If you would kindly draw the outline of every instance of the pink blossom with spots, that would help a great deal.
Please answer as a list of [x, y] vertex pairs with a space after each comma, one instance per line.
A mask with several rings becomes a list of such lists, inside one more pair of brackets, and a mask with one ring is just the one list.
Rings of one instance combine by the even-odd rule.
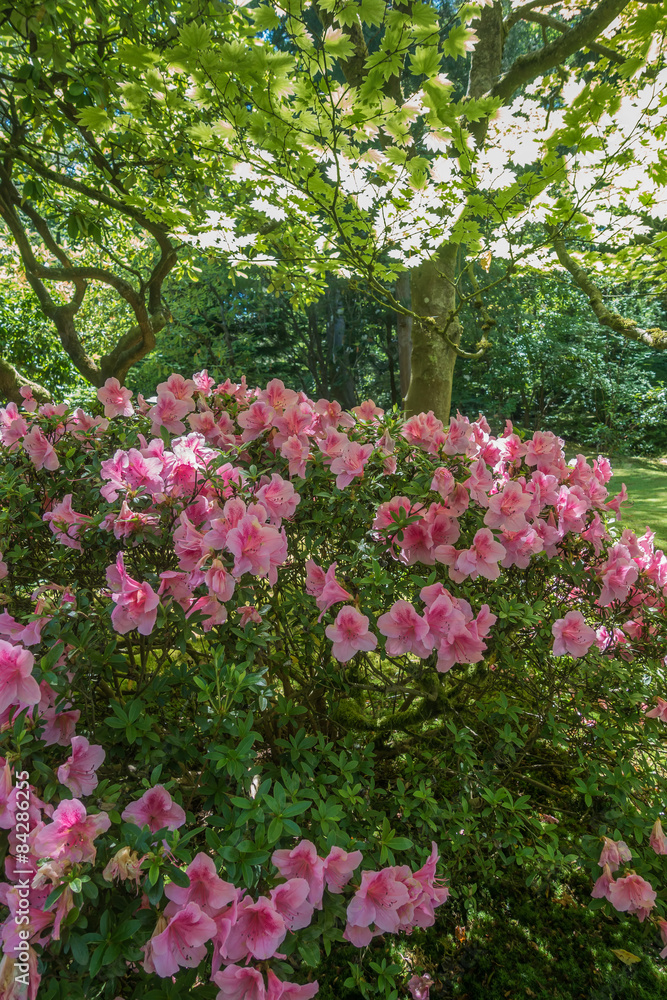
[[41, 428], [34, 424], [23, 439], [23, 447], [37, 470], [45, 469], [49, 471], [54, 471], [59, 468], [60, 464], [58, 457], [53, 446], [47, 439]]
[[84, 736], [73, 736], [71, 746], [72, 753], [65, 763], [59, 766], [57, 772], [58, 781], [69, 789], [75, 797], [91, 794], [98, 784], [96, 772], [105, 759], [105, 751], [101, 745], [91, 745]]
[[489, 497], [489, 508], [484, 517], [484, 524], [488, 527], [494, 529], [499, 528], [506, 531], [517, 532], [526, 527], [525, 514], [529, 507], [532, 499], [530, 494], [524, 492], [520, 484], [513, 481], [508, 481], [501, 491]]
[[224, 959], [236, 962], [249, 956], [258, 960], [265, 960], [274, 956], [287, 935], [287, 927], [283, 918], [269, 898], [260, 896], [256, 902], [246, 896], [238, 905], [235, 921], [232, 925], [222, 951]]
[[351, 409], [351, 411], [359, 421], [368, 422], [377, 422], [378, 419], [383, 416], [385, 411], [376, 405], [372, 399], [368, 399], [361, 404]]
[[270, 482], [264, 483], [257, 492], [256, 498], [266, 509], [272, 524], [279, 526], [283, 519], [291, 519], [301, 498], [290, 482], [284, 479], [278, 473], [273, 473]]
[[657, 894], [651, 884], [638, 875], [633, 873], [617, 880], [609, 886], [607, 897], [616, 911], [635, 913], [641, 923], [644, 920], [654, 906]]
[[457, 555], [454, 567], [449, 570], [450, 577], [457, 583], [469, 576], [474, 580], [479, 576], [489, 580], [497, 580], [501, 572], [498, 564], [506, 555], [506, 549], [495, 538], [492, 532], [487, 527], [477, 531], [470, 548], [462, 551]]
[[315, 906], [309, 901], [310, 887], [305, 878], [291, 878], [270, 891], [271, 902], [283, 919], [288, 930], [293, 931], [307, 927], [311, 923]]
[[373, 451], [373, 445], [361, 445], [356, 442], [349, 442], [339, 457], [334, 459], [331, 464], [331, 472], [336, 474], [336, 485], [338, 489], [345, 489], [354, 479], [363, 477], [365, 466]]
[[329, 608], [335, 604], [344, 601], [348, 601], [353, 599], [353, 595], [343, 588], [337, 580], [335, 574], [338, 563], [332, 563], [324, 574], [324, 578], [321, 589], [316, 596], [316, 603], [321, 612], [318, 621], [320, 621]]
[[26, 434], [28, 430], [28, 424], [26, 420], [20, 413], [15, 402], [9, 402], [6, 408], [0, 408], [0, 440], [5, 446], [11, 450], [15, 450], [18, 443]]
[[152, 938], [150, 942], [151, 947], [150, 960], [153, 968], [146, 971], [153, 971], [162, 978], [174, 976], [180, 968], [195, 968], [205, 959], [207, 951], [206, 945], [216, 934], [217, 928], [214, 920], [203, 912], [196, 903], [191, 902], [172, 917], [163, 931]]
[[435, 417], [433, 410], [426, 413], [420, 413], [410, 418], [403, 426], [400, 433], [408, 442], [431, 454], [437, 454], [445, 443], [446, 439], [442, 421]]
[[92, 517], [74, 511], [72, 507], [72, 493], [65, 495], [62, 501], [54, 506], [51, 511], [44, 514], [42, 519], [48, 523], [51, 531], [60, 543], [75, 550], [82, 551], [82, 546], [78, 536], [85, 526], [92, 522]]
[[14, 645], [4, 640], [0, 640], [0, 713], [4, 712], [12, 706], [19, 711], [39, 703], [41, 696], [40, 688], [32, 673], [35, 661], [33, 654], [21, 646]]
[[281, 849], [274, 852], [271, 858], [272, 863], [284, 878], [288, 879], [297, 878], [305, 879], [309, 886], [308, 899], [317, 910], [321, 909], [324, 883], [324, 860], [318, 856], [316, 846], [308, 840], [301, 840], [297, 846], [292, 849]]
[[239, 522], [237, 526], [228, 532], [226, 539], [226, 547], [235, 557], [233, 572], [234, 576], [239, 577], [248, 572], [255, 576], [268, 576], [271, 583], [276, 581], [272, 577], [272, 569], [286, 557], [286, 540], [283, 534], [274, 527], [261, 523], [256, 515], [246, 515]]
[[554, 656], [561, 656], [566, 655], [576, 658], [584, 657], [596, 640], [596, 632], [591, 626], [587, 625], [580, 611], [570, 611], [561, 619], [556, 620], [552, 626], [552, 633], [554, 637], [553, 652]]
[[181, 434], [185, 432], [185, 425], [182, 419], [195, 408], [193, 401], [187, 398], [183, 399], [178, 398], [170, 391], [164, 391], [158, 395], [156, 404], [152, 406], [148, 413], [152, 421], [151, 428], [151, 434], [158, 436], [162, 427], [173, 434]]
[[232, 902], [238, 899], [239, 891], [235, 886], [219, 877], [214, 861], [203, 852], [199, 852], [190, 863], [185, 871], [191, 883], [186, 887], [178, 886], [173, 882], [166, 885], [164, 891], [170, 902], [165, 910], [166, 916], [171, 916], [179, 908], [195, 902], [203, 913], [213, 918]]
[[378, 629], [387, 639], [385, 647], [389, 656], [398, 656], [409, 652], [426, 659], [433, 647], [433, 640], [429, 642], [430, 634], [429, 623], [421, 616], [417, 612], [411, 603], [403, 600], [397, 600], [392, 606], [388, 612], [379, 617], [377, 623]]
[[215, 972], [211, 979], [220, 989], [215, 1000], [266, 1000], [266, 991], [262, 975], [258, 970], [248, 967], [230, 964], [223, 971]]
[[404, 884], [397, 880], [393, 868], [386, 868], [379, 871], [362, 871], [361, 884], [347, 908], [347, 924], [358, 927], [368, 927], [372, 924], [381, 932], [397, 933], [400, 923], [398, 911], [401, 906], [409, 901], [409, 893]]
[[131, 416], [135, 413], [131, 400], [133, 392], [126, 387], [122, 387], [117, 379], [113, 377], [107, 379], [104, 386], [97, 390], [97, 398], [104, 406], [104, 416], [109, 419], [119, 416]]
[[88, 815], [85, 807], [77, 798], [61, 801], [54, 811], [51, 821], [38, 830], [34, 842], [34, 852], [40, 857], [50, 857], [56, 860], [61, 858], [66, 859], [74, 864], [87, 861], [91, 862], [95, 861], [96, 851], [94, 839], [108, 830], [111, 822], [109, 816], [103, 812], [93, 815]]
[[348, 605], [339, 611], [334, 624], [326, 627], [325, 634], [333, 641], [332, 653], [335, 658], [341, 662], [346, 662], [354, 656], [358, 651], [370, 651], [375, 649], [377, 645], [377, 637], [368, 631], [369, 619], [352, 606]]
[[111, 620], [115, 630], [123, 635], [136, 628], [142, 636], [151, 634], [155, 625], [159, 603], [159, 598], [147, 582], [139, 582], [126, 575], [119, 592], [112, 593], [112, 599], [115, 605], [111, 615]]
[[288, 472], [291, 477], [305, 478], [306, 474], [306, 462], [310, 457], [310, 448], [308, 440], [305, 436], [299, 436], [293, 435], [286, 439], [281, 445], [280, 450], [281, 456], [288, 460]]
[[358, 850], [348, 852], [335, 845], [324, 860], [323, 867], [326, 885], [331, 893], [340, 894], [351, 879], [353, 873], [360, 864], [363, 858], [362, 852]]
[[319, 989], [317, 980], [311, 983], [299, 984], [280, 980], [270, 968], [267, 974], [268, 989], [266, 995], [266, 1000], [311, 1000], [317, 993]]
[[139, 827], [148, 826], [150, 832], [154, 833], [161, 829], [176, 830], [186, 822], [186, 815], [181, 806], [174, 802], [170, 794], [162, 785], [158, 784], [149, 789], [137, 800], [131, 803], [126, 807], [121, 815], [122, 819]]
[[272, 428], [276, 412], [273, 406], [261, 401], [257, 401], [252, 403], [248, 409], [240, 414], [237, 418], [239, 425], [243, 428], [242, 435], [242, 441], [247, 442], [255, 440]]

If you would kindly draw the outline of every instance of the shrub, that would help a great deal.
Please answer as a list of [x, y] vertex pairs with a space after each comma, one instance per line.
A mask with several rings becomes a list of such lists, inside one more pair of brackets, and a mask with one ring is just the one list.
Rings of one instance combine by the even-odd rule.
[[662, 903], [654, 888], [667, 846], [658, 820], [666, 786], [661, 761], [664, 720], [664, 600], [667, 560], [651, 541], [617, 525], [625, 495], [608, 498], [609, 462], [564, 461], [561, 441], [548, 431], [522, 441], [510, 426], [493, 438], [484, 419], [453, 418], [447, 432], [431, 413], [403, 420], [368, 401], [349, 414], [327, 400], [312, 401], [275, 380], [262, 391], [228, 381], [218, 386], [203, 372], [162, 382], [153, 407], [111, 379], [98, 394], [105, 416], [32, 401], [0, 411], [3, 451], [0, 575], [5, 609], [0, 616], [0, 722], [3, 758], [0, 825], [6, 833], [1, 997], [14, 997], [29, 978], [31, 996], [64, 997], [307, 998], [322, 986], [334, 996], [428, 994], [428, 968], [388, 944], [433, 926], [444, 902], [463, 923], [486, 888], [502, 879], [516, 888], [548, 881], [575, 865], [590, 876], [593, 903], [653, 920]]

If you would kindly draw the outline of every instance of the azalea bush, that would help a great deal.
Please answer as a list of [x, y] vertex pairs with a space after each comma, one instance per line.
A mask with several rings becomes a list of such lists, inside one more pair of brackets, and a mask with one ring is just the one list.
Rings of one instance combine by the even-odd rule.
[[592, 906], [631, 915], [665, 935], [664, 838], [660, 821], [666, 788], [662, 749], [667, 715], [664, 604], [667, 563], [648, 530], [641, 539], [621, 524], [626, 494], [608, 496], [609, 461], [564, 460], [561, 441], [548, 431], [523, 440], [510, 425], [496, 438], [483, 418], [453, 417], [447, 430], [430, 412], [406, 420], [367, 401], [350, 412], [271, 382], [263, 390], [211, 379], [205, 370], [188, 379], [172, 374], [149, 403], [110, 378], [90, 411], [26, 400], [0, 410], [3, 468], [0, 519], [0, 823], [4, 864], [0, 997], [86, 997], [294, 1000], [312, 997], [427, 997], [433, 976], [420, 945], [473, 915], [484, 893], [499, 883], [532, 892], [576, 866], [589, 882]]

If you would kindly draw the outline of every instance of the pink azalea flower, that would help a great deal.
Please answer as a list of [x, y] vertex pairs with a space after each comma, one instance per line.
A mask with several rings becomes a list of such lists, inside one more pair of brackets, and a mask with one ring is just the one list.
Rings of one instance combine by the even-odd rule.
[[98, 400], [104, 404], [104, 414], [106, 418], [112, 418], [118, 416], [132, 416], [135, 411], [131, 402], [132, 391], [120, 385], [118, 379], [114, 378], [108, 378], [102, 388], [98, 389], [97, 396]]
[[266, 993], [263, 979], [261, 973], [255, 969], [232, 964], [220, 972], [216, 972], [211, 979], [221, 988], [215, 1000], [266, 1000]]
[[101, 745], [90, 745], [88, 740], [82, 736], [74, 736], [71, 745], [72, 753], [65, 763], [59, 766], [57, 773], [58, 781], [69, 789], [75, 797], [91, 794], [98, 784], [98, 779], [95, 772], [101, 765], [105, 758], [105, 751]]
[[358, 406], [353, 407], [351, 411], [358, 420], [366, 422], [376, 422], [379, 418], [383, 416], [385, 411], [376, 405], [372, 399], [368, 399]]
[[270, 482], [261, 486], [256, 495], [257, 499], [266, 509], [272, 524], [280, 526], [282, 520], [292, 518], [300, 500], [300, 496], [289, 481], [285, 480], [277, 473], [273, 473]]
[[318, 856], [315, 845], [311, 841], [303, 840], [292, 850], [284, 849], [276, 850], [273, 854], [271, 860], [273, 864], [284, 878], [289, 879], [298, 878], [305, 879], [309, 886], [308, 899], [316, 909], [321, 909], [324, 884], [324, 860]]
[[80, 710], [72, 710], [58, 711], [53, 707], [47, 707], [43, 711], [40, 707], [40, 720], [45, 724], [41, 739], [48, 745], [55, 745], [70, 746], [75, 734], [75, 727], [80, 717]]
[[111, 615], [112, 624], [117, 632], [125, 634], [135, 628], [143, 635], [149, 635], [154, 628], [159, 604], [159, 597], [146, 582], [140, 583], [126, 575], [120, 590], [112, 595], [112, 599], [116, 605]]
[[353, 873], [360, 864], [363, 857], [362, 852], [358, 850], [347, 852], [335, 845], [324, 860], [324, 876], [327, 888], [333, 893], [338, 894], [342, 893], [344, 887], [349, 881]]
[[226, 602], [230, 600], [233, 595], [236, 583], [233, 577], [226, 571], [222, 562], [218, 559], [214, 559], [206, 573], [204, 578], [204, 582], [210, 592], [221, 602]]
[[373, 451], [373, 445], [361, 445], [357, 442], [349, 441], [341, 455], [333, 460], [331, 464], [331, 472], [337, 476], [336, 485], [338, 489], [343, 489], [351, 483], [353, 479], [363, 477], [365, 466]]
[[335, 574], [337, 563], [332, 563], [326, 571], [322, 588], [320, 592], [316, 597], [316, 603], [321, 612], [318, 621], [321, 621], [323, 616], [330, 607], [336, 603], [353, 599], [353, 595], [343, 588], [336, 579]]
[[414, 974], [407, 984], [412, 1000], [429, 1000], [430, 988], [432, 984], [432, 980], [431, 976], [427, 974], [421, 976]]
[[437, 454], [446, 440], [442, 421], [435, 417], [432, 410], [427, 413], [420, 413], [410, 418], [403, 426], [400, 434], [410, 443], [431, 454]]
[[664, 722], [667, 722], [667, 700], [660, 697], [656, 696], [657, 705], [652, 709], [646, 712], [645, 714], [647, 718], [657, 718]]
[[637, 580], [639, 573], [638, 569], [627, 546], [616, 542], [607, 552], [607, 559], [599, 568], [599, 572], [603, 585], [599, 601], [600, 605], [604, 607], [611, 605], [614, 601], [624, 601], [628, 597], [631, 587]]
[[23, 399], [23, 408], [28, 412], [33, 412], [37, 409], [38, 403], [33, 394], [33, 390], [28, 386], [23, 386], [18, 390]]
[[206, 943], [215, 936], [217, 928], [214, 920], [203, 912], [196, 903], [190, 902], [173, 917], [164, 930], [151, 939], [151, 957], [155, 972], [162, 978], [174, 976], [181, 967], [196, 968], [206, 956]]
[[306, 593], [317, 598], [321, 596], [326, 580], [326, 575], [324, 570], [311, 559], [306, 561]]
[[450, 492], [454, 489], [455, 483], [454, 477], [447, 467], [438, 467], [435, 471], [430, 487], [431, 491], [437, 491], [443, 499], [447, 498]]
[[171, 434], [183, 434], [186, 429], [182, 419], [195, 408], [192, 399], [179, 399], [170, 391], [165, 391], [158, 395], [157, 403], [150, 409], [148, 415], [152, 421], [151, 434], [159, 436], [161, 427], [165, 427]]
[[251, 621], [257, 624], [262, 624], [262, 618], [256, 607], [253, 605], [246, 605], [235, 608], [241, 619], [240, 624], [243, 629]]
[[311, 426], [313, 422], [313, 413], [308, 404], [295, 404], [286, 407], [282, 414], [277, 414], [273, 421], [273, 425], [279, 431], [274, 440], [274, 446], [280, 445], [293, 436], [300, 438], [307, 437], [312, 433]]
[[6, 578], [8, 574], [8, 568], [7, 563], [3, 561], [3, 554], [4, 553], [0, 552], [0, 580]]
[[34, 853], [40, 857], [50, 857], [56, 860], [60, 858], [67, 859], [73, 864], [87, 861], [94, 862], [96, 854], [94, 839], [109, 829], [110, 819], [106, 813], [101, 812], [94, 815], [87, 815], [86, 808], [77, 798], [60, 802], [52, 814], [52, 821], [38, 830], [34, 842]]
[[205, 396], [209, 395], [212, 388], [216, 383], [214, 379], [208, 375], [207, 368], [201, 371], [193, 374], [192, 380], [196, 390]]
[[[196, 903], [204, 914], [214, 917], [239, 896], [235, 887], [218, 876], [214, 861], [207, 855], [200, 851], [185, 870], [190, 880], [189, 886], [181, 887], [173, 883], [166, 884], [164, 891], [174, 910], [178, 907], [183, 907], [190, 903]], [[171, 913], [166, 911], [169, 917]]]
[[275, 560], [279, 559], [285, 547], [283, 535], [274, 527], [261, 523], [256, 515], [246, 515], [239, 521], [238, 525], [226, 534], [226, 547], [235, 557], [233, 572], [235, 577], [239, 577], [248, 572], [255, 576], [271, 576], [271, 568], [276, 564]]
[[304, 928], [311, 923], [314, 909], [313, 903], [309, 901], [310, 886], [307, 880], [303, 878], [292, 878], [270, 890], [270, 898], [275, 908], [283, 919], [287, 928], [292, 931]]
[[35, 662], [32, 653], [20, 646], [16, 646], [4, 640], [0, 640], [0, 713], [4, 712], [11, 706], [21, 710], [39, 703], [41, 696], [40, 688], [37, 682], [32, 676], [32, 670]]
[[46, 438], [41, 428], [34, 424], [30, 430], [23, 439], [23, 445], [27, 453], [37, 470], [46, 469], [49, 471], [54, 471], [59, 468], [60, 464], [58, 457], [53, 446]]
[[658, 817], [654, 824], [649, 839], [649, 843], [656, 854], [663, 855], [667, 854], [667, 838], [663, 831], [660, 819]]
[[290, 982], [282, 981], [278, 978], [272, 970], [269, 970], [267, 975], [268, 983], [268, 988], [266, 996], [266, 1000], [309, 1000], [317, 994], [319, 987], [317, 981], [301, 985]]
[[628, 862], [632, 859], [632, 854], [626, 843], [622, 841], [615, 841], [603, 836], [604, 845], [598, 863], [600, 867], [608, 866], [611, 872], [615, 872], [619, 868], [620, 864]]
[[280, 451], [282, 457], [288, 460], [288, 472], [291, 478], [295, 476], [302, 478], [306, 478], [306, 462], [310, 456], [310, 448], [308, 440], [305, 436], [292, 435], [281, 444]]
[[582, 614], [578, 611], [570, 611], [561, 619], [556, 620], [552, 626], [552, 633], [554, 637], [553, 652], [554, 656], [568, 655], [574, 658], [579, 658], [585, 655], [596, 640], [596, 634], [594, 629], [586, 624]]
[[176, 399], [190, 402], [194, 409], [193, 395], [197, 388], [195, 382], [191, 379], [186, 379], [181, 375], [177, 373], [172, 373], [168, 378], [166, 382], [159, 383], [156, 388], [158, 396], [167, 392], [171, 392]]
[[82, 551], [82, 546], [78, 537], [84, 526], [92, 521], [92, 517], [75, 512], [72, 508], [72, 494], [67, 494], [62, 501], [54, 506], [51, 511], [44, 514], [42, 519], [49, 524], [50, 529], [60, 543], [75, 550]]
[[128, 805], [121, 815], [122, 819], [139, 827], [148, 826], [150, 831], [154, 833], [161, 829], [166, 828], [173, 831], [177, 829], [185, 823], [186, 815], [182, 807], [173, 801], [171, 795], [162, 785], [158, 784], [149, 789], [137, 800]]
[[350, 414], [343, 412], [341, 405], [336, 401], [329, 401], [325, 399], [320, 399], [315, 404], [315, 411], [319, 416], [320, 424], [322, 431], [326, 433], [329, 428], [335, 430], [340, 426], [346, 428], [350, 428], [354, 426], [355, 420]]
[[634, 873], [617, 880], [610, 885], [607, 897], [617, 911], [636, 913], [638, 919], [642, 922], [654, 906], [657, 893], [650, 884], [638, 875]]
[[249, 955], [258, 960], [264, 960], [273, 957], [286, 937], [287, 927], [283, 918], [268, 897], [261, 896], [255, 903], [249, 898], [245, 898], [239, 903], [235, 919], [224, 947], [223, 957], [235, 962]]
[[394, 933], [398, 931], [400, 920], [398, 913], [399, 908], [409, 901], [409, 894], [405, 885], [396, 879], [394, 868], [386, 868], [379, 871], [362, 871], [361, 884], [347, 908], [347, 921], [350, 926], [369, 927], [372, 923], [380, 931]]
[[498, 579], [500, 572], [499, 563], [506, 555], [506, 549], [495, 538], [489, 528], [477, 530], [470, 549], [462, 551], [457, 557], [454, 569], [456, 576], [450, 571], [450, 575], [455, 582], [459, 582], [469, 575], [473, 580], [480, 576], [490, 580]]
[[237, 419], [239, 424], [243, 428], [242, 435], [243, 442], [249, 442], [255, 440], [272, 427], [276, 412], [273, 407], [262, 401], [257, 401], [252, 403], [246, 411], [240, 413]]
[[368, 629], [369, 619], [363, 615], [353, 606], [347, 605], [339, 611], [334, 624], [326, 627], [325, 633], [333, 643], [332, 652], [334, 657], [341, 662], [346, 662], [359, 651], [369, 651], [375, 649], [377, 645], [377, 639]]
[[377, 624], [379, 631], [388, 638], [385, 646], [387, 653], [391, 656], [397, 656], [410, 652], [422, 658], [427, 658], [433, 647], [433, 640], [427, 641], [430, 634], [429, 623], [417, 613], [411, 603], [400, 599], [394, 603], [388, 612], [379, 617]]
[[505, 484], [502, 491], [489, 497], [489, 508], [484, 517], [484, 524], [490, 528], [499, 528], [506, 531], [517, 532], [526, 527], [525, 513], [528, 509], [532, 499], [530, 494], [524, 492], [520, 483], [510, 481]]

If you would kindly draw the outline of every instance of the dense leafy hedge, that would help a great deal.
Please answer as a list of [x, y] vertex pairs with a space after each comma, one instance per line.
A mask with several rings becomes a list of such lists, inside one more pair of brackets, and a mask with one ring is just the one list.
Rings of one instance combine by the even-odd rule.
[[592, 903], [654, 920], [662, 910], [664, 837], [658, 821], [665, 793], [662, 751], [665, 720], [664, 604], [667, 558], [617, 523], [625, 497], [608, 498], [609, 462], [566, 461], [554, 434], [492, 436], [484, 419], [453, 418], [447, 431], [430, 413], [403, 420], [368, 401], [349, 414], [327, 400], [312, 401], [275, 380], [262, 390], [211, 380], [205, 372], [161, 383], [153, 406], [111, 380], [98, 394], [105, 416], [52, 405], [2, 409], [0, 683], [0, 817], [5, 855], [0, 996], [13, 999], [30, 979], [30, 996], [61, 997], [307, 998], [317, 993], [317, 975], [327, 995], [428, 996], [430, 972], [424, 963], [395, 961], [388, 942], [435, 926], [439, 906], [453, 907], [463, 922], [485, 887], [506, 879], [519, 891], [576, 865], [590, 877]]

